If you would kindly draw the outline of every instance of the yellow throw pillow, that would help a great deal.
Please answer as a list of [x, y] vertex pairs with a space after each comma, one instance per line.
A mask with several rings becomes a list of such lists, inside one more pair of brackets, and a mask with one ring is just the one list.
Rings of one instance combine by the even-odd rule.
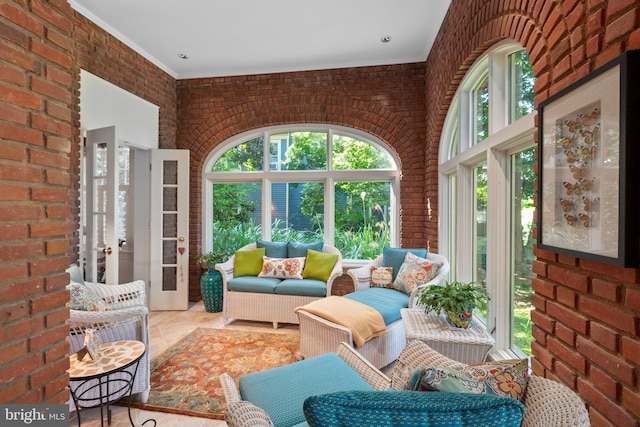
[[338, 259], [338, 254], [330, 254], [316, 251], [309, 249], [307, 253], [306, 261], [302, 275], [303, 279], [313, 279], [327, 282]]
[[262, 269], [263, 261], [263, 257], [265, 254], [266, 248], [257, 248], [259, 249], [247, 250], [240, 250], [235, 252], [234, 271], [234, 277], [251, 276], [258, 276]]

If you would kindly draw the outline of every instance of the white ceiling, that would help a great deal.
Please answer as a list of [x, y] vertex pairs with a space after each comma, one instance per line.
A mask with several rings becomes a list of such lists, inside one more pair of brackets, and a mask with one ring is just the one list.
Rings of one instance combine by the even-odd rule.
[[[448, 0], [178, 0], [68, 0], [72, 7], [177, 79], [242, 75], [420, 62], [425, 61], [451, 1]], [[380, 42], [383, 36], [391, 36], [389, 44]], [[181, 53], [188, 55], [188, 60], [178, 58]]]

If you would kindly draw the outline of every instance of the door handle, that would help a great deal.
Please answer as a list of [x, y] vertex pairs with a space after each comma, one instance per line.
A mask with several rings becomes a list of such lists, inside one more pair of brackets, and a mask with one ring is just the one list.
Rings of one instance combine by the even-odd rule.
[[112, 248], [110, 247], [103, 249], [103, 253], [108, 254], [106, 255], [111, 255], [112, 253]]

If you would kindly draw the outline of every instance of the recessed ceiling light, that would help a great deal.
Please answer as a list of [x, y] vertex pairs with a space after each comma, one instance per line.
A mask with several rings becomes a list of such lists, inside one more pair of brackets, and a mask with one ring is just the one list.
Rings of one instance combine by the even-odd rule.
[[391, 36], [386, 35], [388, 36], [384, 36], [381, 38], [381, 42], [384, 43], [389, 43], [391, 40]]
[[184, 59], [185, 60], [189, 59], [189, 56], [185, 53], [179, 53], [178, 56], [180, 59]]

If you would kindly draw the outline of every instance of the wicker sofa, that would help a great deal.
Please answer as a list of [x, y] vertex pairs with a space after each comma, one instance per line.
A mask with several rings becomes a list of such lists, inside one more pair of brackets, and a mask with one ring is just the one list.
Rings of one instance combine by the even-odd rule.
[[[144, 281], [136, 281], [125, 284], [107, 286], [105, 284], [86, 282], [73, 276], [70, 271], [73, 280], [82, 284], [101, 299], [107, 307], [107, 311], [87, 311], [75, 309], [70, 309], [70, 317], [67, 321], [70, 330], [69, 334], [70, 354], [76, 353], [84, 347], [85, 330], [92, 328], [102, 343], [123, 340], [136, 340], [144, 343], [147, 350], [140, 361], [133, 384], [132, 394], [140, 394], [139, 400], [146, 404], [150, 389], [149, 337], [148, 324], [148, 309], [146, 305], [146, 286]], [[95, 398], [96, 405], [99, 397], [97, 388], [85, 394], [84, 399]], [[83, 406], [92, 406], [91, 401], [84, 401]], [[76, 408], [74, 402], [70, 401], [71, 410]], [[89, 383], [82, 387], [87, 388], [94, 383]], [[133, 372], [134, 367], [127, 369]]]
[[[579, 396], [567, 387], [555, 381], [531, 374], [528, 380], [523, 400], [525, 411], [520, 427], [573, 427], [590, 425], [587, 409]], [[440, 354], [421, 341], [412, 340], [401, 353], [391, 373], [387, 376], [373, 366], [349, 345], [343, 343], [338, 347], [337, 355], [349, 365], [352, 370], [375, 390], [383, 391], [391, 389], [399, 391], [404, 389], [408, 379], [415, 369], [428, 366], [451, 367], [465, 366]], [[227, 405], [225, 419], [230, 427], [274, 426], [267, 412], [243, 398], [232, 377], [224, 373], [220, 378]], [[315, 396], [314, 385], [306, 383], [310, 389], [306, 392], [307, 396]], [[285, 409], [302, 412], [302, 407]], [[293, 383], [299, 380], [296, 378], [285, 378]], [[328, 371], [326, 377], [330, 377], [336, 373]], [[306, 425], [298, 422], [297, 426]], [[410, 393], [424, 393], [422, 392], [406, 392]], [[281, 368], [274, 368], [284, 372]]]
[[[300, 327], [300, 354], [304, 357], [312, 357], [332, 351], [342, 342], [353, 344], [353, 339], [351, 330], [306, 311], [302, 308], [297, 311]], [[385, 326], [386, 334], [369, 340], [357, 350], [377, 368], [381, 368], [395, 361], [406, 344], [405, 330], [401, 318]], [[354, 281], [355, 293], [369, 288], [371, 284], [371, 267], [378, 267], [382, 265], [382, 255], [372, 261], [372, 263], [356, 269], [349, 269], [348, 273]], [[440, 270], [432, 280], [416, 288], [409, 297], [408, 307], [414, 307], [416, 295], [425, 287], [440, 283], [446, 278], [449, 270], [449, 264], [447, 259], [441, 255], [434, 253], [428, 253], [427, 259], [433, 262], [442, 263]]]
[[[275, 329], [279, 323], [285, 323], [298, 324], [298, 318], [294, 312], [295, 308], [324, 297], [330, 296], [333, 283], [337, 278], [343, 274], [341, 253], [334, 247], [327, 244], [322, 244], [322, 252], [330, 254], [336, 254], [338, 258], [326, 282], [321, 285], [325, 288], [320, 295], [299, 295], [279, 293], [271, 293], [232, 289], [228, 286], [234, 278], [235, 262], [235, 255], [225, 262], [216, 264], [216, 270], [222, 272], [223, 284], [223, 317], [226, 325], [232, 319], [237, 319], [268, 322], [272, 322]], [[245, 251], [256, 249], [257, 243], [251, 243], [238, 250]], [[300, 285], [304, 285], [305, 279], [297, 281]]]

